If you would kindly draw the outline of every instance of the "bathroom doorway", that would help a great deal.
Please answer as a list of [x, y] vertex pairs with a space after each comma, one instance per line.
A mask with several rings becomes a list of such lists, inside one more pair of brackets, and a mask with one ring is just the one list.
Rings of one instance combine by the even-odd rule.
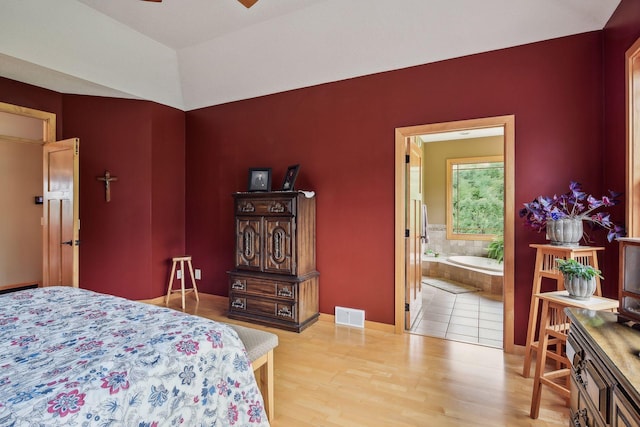
[[514, 116], [500, 116], [488, 118], [414, 126], [396, 129], [395, 155], [396, 161], [396, 272], [396, 319], [395, 324], [397, 333], [403, 333], [410, 330], [410, 326], [404, 322], [404, 285], [405, 281], [404, 260], [404, 232], [405, 226], [402, 220], [406, 202], [404, 190], [406, 185], [404, 171], [404, 148], [407, 138], [453, 132], [467, 132], [493, 128], [500, 128], [503, 134], [504, 180], [504, 264], [502, 299], [504, 306], [502, 317], [503, 330], [502, 335], [502, 347], [505, 352], [513, 352], [514, 345], [513, 340], [513, 243], [514, 217]]
[[504, 227], [504, 127], [494, 127], [423, 135], [416, 138], [420, 141], [423, 155], [423, 195], [423, 245], [421, 257], [422, 310], [409, 329], [410, 333], [503, 349], [503, 267], [501, 245]]

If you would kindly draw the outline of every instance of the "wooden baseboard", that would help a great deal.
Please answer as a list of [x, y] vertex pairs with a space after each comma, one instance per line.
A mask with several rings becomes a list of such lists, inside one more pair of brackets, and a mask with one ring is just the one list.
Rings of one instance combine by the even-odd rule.
[[[365, 320], [365, 329], [375, 330], [390, 333], [394, 333], [395, 329], [393, 325], [370, 321]], [[323, 313], [320, 313], [319, 320], [328, 322], [335, 323], [335, 315]], [[349, 326], [337, 325], [343, 327], [351, 327]]]
[[[393, 333], [394, 331], [394, 326], [377, 322], [369, 321], [365, 320], [365, 329], [377, 330], [379, 331]], [[156, 298], [141, 300], [137, 300], [140, 302], [157, 305], [164, 304], [165, 296], [161, 296]], [[320, 321], [335, 323], [335, 316], [331, 314], [320, 313], [319, 320]], [[200, 295], [207, 295], [207, 297], [228, 301], [228, 298], [221, 296], [199, 292]], [[180, 295], [172, 295], [171, 298], [180, 298]], [[339, 326], [343, 327], [342, 325]]]
[[138, 300], [137, 301], [139, 302], [156, 305], [164, 302], [166, 296], [160, 296], [162, 297], [157, 297], [152, 299]]
[[32, 281], [34, 282], [28, 282], [13, 284], [4, 285], [0, 285], [0, 291], [12, 289], [31, 287], [34, 286], [39, 287], [41, 286], [41, 282], [37, 281]]
[[513, 350], [511, 354], [522, 355], [526, 354], [525, 353], [525, 348], [527, 348], [523, 345], [514, 345], [513, 348]]

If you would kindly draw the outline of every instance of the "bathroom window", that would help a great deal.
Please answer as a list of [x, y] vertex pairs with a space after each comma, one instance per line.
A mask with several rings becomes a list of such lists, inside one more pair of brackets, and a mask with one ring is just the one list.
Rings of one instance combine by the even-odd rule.
[[469, 158], [447, 159], [447, 189], [446, 200], [447, 220], [446, 224], [447, 232], [447, 239], [482, 240], [489, 240], [503, 234], [504, 224], [504, 162], [503, 156], [470, 157]]

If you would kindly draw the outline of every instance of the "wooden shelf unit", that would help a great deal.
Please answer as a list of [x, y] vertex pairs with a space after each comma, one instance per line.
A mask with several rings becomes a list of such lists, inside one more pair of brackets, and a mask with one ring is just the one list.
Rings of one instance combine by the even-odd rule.
[[[541, 291], [543, 278], [547, 278], [556, 281], [556, 286], [555, 291], [559, 291], [564, 290], [564, 279], [562, 274], [557, 268], [555, 259], [573, 259], [585, 265], [590, 265], [597, 269], [598, 267], [597, 252], [603, 250], [603, 247], [577, 246], [562, 246], [547, 244], [532, 244], [529, 246], [537, 250], [536, 256], [527, 333], [523, 371], [523, 375], [526, 379], [530, 376], [531, 364], [533, 352], [538, 350], [538, 342], [536, 335], [538, 331], [537, 326], [540, 305], [538, 295]], [[596, 280], [596, 287], [595, 296], [601, 296], [601, 285], [599, 276]], [[555, 340], [551, 339], [550, 344], [555, 344]]]
[[[565, 311], [569, 307], [594, 311], [615, 311], [619, 305], [617, 300], [594, 296], [586, 300], [580, 300], [570, 297], [567, 291], [556, 291], [537, 294], [538, 298], [543, 301], [540, 326], [540, 345], [537, 352], [536, 366], [533, 383], [532, 398], [530, 417], [534, 419], [538, 418], [541, 401], [542, 385], [547, 386], [568, 400], [571, 396], [569, 381], [571, 360], [567, 356], [565, 348], [570, 328], [571, 322]], [[546, 370], [547, 358], [553, 359], [556, 363], [556, 368], [550, 371]], [[548, 345], [552, 338], [556, 342], [554, 351], [548, 349]]]

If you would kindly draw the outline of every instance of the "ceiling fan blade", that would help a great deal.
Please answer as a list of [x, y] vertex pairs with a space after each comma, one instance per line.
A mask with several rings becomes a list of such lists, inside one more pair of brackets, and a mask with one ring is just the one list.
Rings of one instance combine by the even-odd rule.
[[247, 8], [249, 8], [255, 4], [258, 0], [238, 0], [239, 2]]
[[[259, 0], [238, 0], [239, 2], [247, 8], [249, 8], [255, 4]], [[155, 2], [162, 2], [162, 0], [144, 0], [142, 1]]]

